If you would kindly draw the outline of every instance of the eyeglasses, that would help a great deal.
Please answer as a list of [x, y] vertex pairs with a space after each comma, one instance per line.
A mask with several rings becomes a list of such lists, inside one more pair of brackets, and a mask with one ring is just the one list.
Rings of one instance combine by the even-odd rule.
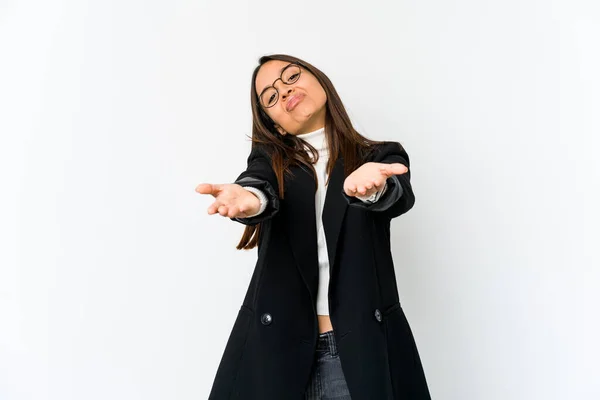
[[283, 69], [279, 78], [274, 81], [272, 85], [264, 89], [259, 96], [260, 102], [263, 107], [268, 108], [273, 107], [277, 103], [279, 96], [279, 92], [274, 86], [277, 80], [281, 80], [284, 84], [289, 85], [293, 84], [299, 79], [301, 74], [301, 70], [300, 66], [296, 64], [291, 63]]

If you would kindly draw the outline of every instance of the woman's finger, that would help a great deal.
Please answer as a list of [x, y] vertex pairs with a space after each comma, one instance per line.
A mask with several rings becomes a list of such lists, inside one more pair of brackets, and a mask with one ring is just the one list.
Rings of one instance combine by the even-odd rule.
[[354, 196], [355, 192], [355, 188], [354, 190], [351, 186], [348, 186], [344, 188], [346, 195], [350, 196]]
[[218, 211], [221, 216], [226, 216], [228, 212], [228, 207], [224, 205], [222, 205], [218, 207]]
[[234, 205], [229, 207], [227, 215], [229, 218], [233, 218], [239, 215], [240, 214], [239, 209], [239, 207]]
[[217, 213], [218, 209], [222, 204], [222, 203], [217, 200], [210, 205], [207, 210], [208, 214], [212, 215], [213, 214]]

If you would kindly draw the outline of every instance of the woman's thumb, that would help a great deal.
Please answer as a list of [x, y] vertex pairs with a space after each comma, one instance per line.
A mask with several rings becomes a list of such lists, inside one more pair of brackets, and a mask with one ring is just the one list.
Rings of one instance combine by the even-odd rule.
[[395, 175], [403, 174], [407, 172], [408, 168], [404, 165], [400, 163], [391, 163], [393, 164], [388, 164], [381, 167], [380, 168], [381, 173], [382, 173], [388, 176]]
[[210, 194], [214, 196], [216, 196], [220, 190], [221, 190], [222, 186], [221, 184], [216, 184], [202, 183], [204, 184], [200, 184], [196, 187], [195, 191], [201, 194]]

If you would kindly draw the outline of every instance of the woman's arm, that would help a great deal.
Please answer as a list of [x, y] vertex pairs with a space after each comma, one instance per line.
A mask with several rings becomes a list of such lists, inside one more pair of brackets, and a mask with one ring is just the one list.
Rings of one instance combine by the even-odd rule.
[[343, 194], [350, 206], [352, 206], [379, 213], [391, 219], [401, 215], [405, 213], [413, 207], [415, 198], [410, 181], [410, 171], [409, 156], [400, 143], [396, 142], [387, 142], [379, 146], [369, 158], [369, 162], [388, 164], [400, 163], [409, 168], [407, 172], [400, 174], [393, 174], [386, 179], [387, 188], [385, 194], [382, 195], [376, 203], [368, 204], [361, 201], [354, 196], [348, 196], [343, 190]]
[[[261, 211], [254, 215], [243, 218], [230, 218], [246, 225], [255, 225], [274, 216], [279, 211], [278, 183], [269, 159], [262, 148], [258, 146], [254, 146], [247, 160], [247, 169], [238, 176], [234, 183], [238, 184], [247, 189], [249, 188], [261, 201]], [[261, 200], [261, 194], [265, 196]]]

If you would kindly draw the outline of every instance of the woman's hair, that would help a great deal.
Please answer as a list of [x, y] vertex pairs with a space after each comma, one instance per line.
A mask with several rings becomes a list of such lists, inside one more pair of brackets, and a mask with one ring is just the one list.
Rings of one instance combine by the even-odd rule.
[[[326, 168], [329, 176], [338, 157], [344, 157], [344, 176], [347, 176], [361, 165], [368, 152], [372, 150], [374, 145], [381, 143], [362, 136], [354, 129], [338, 94], [330, 80], [322, 71], [310, 64], [298, 58], [283, 54], [263, 55], [259, 60], [259, 65], [253, 70], [251, 85], [251, 104], [253, 120], [252, 129], [252, 146], [262, 146], [270, 156], [279, 187], [279, 198], [284, 199], [284, 175], [291, 174], [290, 167], [295, 165], [304, 164], [316, 175], [312, 164], [318, 159], [318, 153], [314, 147], [291, 134], [283, 136], [276, 130], [275, 123], [266, 113], [260, 105], [255, 83], [257, 74], [261, 66], [270, 60], [279, 60], [297, 64], [314, 75], [324, 89], [326, 96], [325, 134], [328, 145], [330, 157]], [[260, 232], [261, 223], [251, 226], [247, 225], [241, 239], [236, 248], [241, 249], [252, 249], [257, 245]], [[305, 149], [307, 145], [313, 156], [312, 163]]]

